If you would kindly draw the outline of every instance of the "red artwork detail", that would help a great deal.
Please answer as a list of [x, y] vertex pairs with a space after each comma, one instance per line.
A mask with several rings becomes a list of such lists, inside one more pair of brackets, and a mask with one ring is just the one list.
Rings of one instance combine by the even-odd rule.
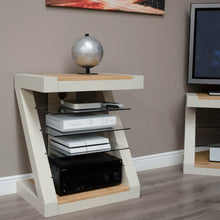
[[146, 5], [136, 4], [143, 1], [144, 0], [110, 0], [112, 1], [106, 0], [46, 0], [46, 4], [50, 6], [68, 7], [83, 8], [94, 9], [109, 10], [113, 10], [128, 11], [145, 13], [158, 14], [164, 14], [164, 10], [162, 10]]
[[86, 8], [99, 9], [103, 9], [105, 8], [105, 4], [101, 2], [97, 1], [89, 0], [73, 0], [75, 1], [69, 0], [47, 0], [47, 4], [53, 6], [58, 6], [69, 7]]

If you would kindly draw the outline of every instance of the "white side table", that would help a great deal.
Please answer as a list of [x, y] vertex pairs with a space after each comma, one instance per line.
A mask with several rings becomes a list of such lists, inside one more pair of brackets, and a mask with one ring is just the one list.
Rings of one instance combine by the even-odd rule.
[[186, 174], [196, 174], [205, 175], [220, 176], [220, 163], [216, 162], [209, 162], [209, 151], [195, 152], [195, 146], [196, 124], [196, 108], [220, 108], [220, 96], [210, 96], [204, 93], [186, 93], [185, 120], [185, 126], [184, 149], [184, 157], [183, 172]]

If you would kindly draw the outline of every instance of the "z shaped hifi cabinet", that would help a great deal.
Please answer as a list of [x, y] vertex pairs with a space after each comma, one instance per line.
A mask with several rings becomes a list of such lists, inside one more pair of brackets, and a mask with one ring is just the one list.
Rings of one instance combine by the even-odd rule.
[[[113, 131], [111, 136], [117, 143], [127, 147], [127, 150], [115, 151], [114, 154], [120, 157], [123, 162], [123, 169], [122, 184], [112, 187], [75, 194], [60, 197], [56, 195], [55, 189], [49, 164], [47, 152], [42, 133], [39, 119], [34, 97], [34, 92], [47, 93], [74, 93], [86, 91], [88, 92], [92, 91], [101, 94], [104, 101], [115, 102], [111, 90], [119, 90], [142, 89], [144, 76], [134, 75], [104, 74], [92, 75], [69, 74], [16, 74], [15, 79], [15, 87], [20, 114], [30, 161], [33, 174], [34, 181], [26, 180], [17, 181], [17, 191], [20, 195], [43, 215], [46, 217], [53, 216], [76, 211], [108, 204], [139, 197], [140, 195], [140, 185], [132, 159], [124, 131]], [[121, 125], [121, 121], [115, 110], [113, 115], [116, 115], [118, 124]]]

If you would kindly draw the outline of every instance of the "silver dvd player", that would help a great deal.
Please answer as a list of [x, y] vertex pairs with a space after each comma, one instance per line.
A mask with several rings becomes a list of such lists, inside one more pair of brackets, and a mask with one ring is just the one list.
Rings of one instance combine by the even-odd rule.
[[66, 136], [56, 137], [50, 136], [50, 141], [51, 147], [54, 150], [58, 151], [66, 155], [75, 154], [82, 154], [96, 152], [100, 152], [107, 151], [111, 149], [111, 147], [109, 143], [109, 139], [105, 137], [98, 135], [90, 134], [86, 134], [84, 135], [80, 135]]
[[91, 134], [82, 134], [80, 135], [74, 135], [64, 136], [58, 137], [50, 136], [50, 140], [51, 140], [60, 144], [65, 145], [65, 146], [70, 148], [86, 146], [94, 145], [103, 144], [109, 143], [109, 139], [105, 137], [99, 135]]
[[50, 146], [52, 150], [55, 150], [67, 156], [69, 156], [79, 154], [93, 153], [98, 152], [103, 152], [111, 150], [111, 145], [109, 144], [94, 145], [90, 146], [82, 147], [71, 148], [65, 147], [65, 146], [55, 142], [54, 143], [51, 139], [51, 144]]
[[74, 131], [83, 130], [89, 130], [103, 128], [114, 127], [116, 124], [116, 116], [111, 115], [107, 114], [86, 114], [81, 115], [63, 114], [54, 115], [52, 114], [47, 114], [46, 117], [46, 125], [62, 132]]
[[71, 100], [61, 100], [61, 104], [63, 107], [70, 108], [76, 110], [94, 109], [97, 109], [102, 107], [102, 103], [100, 102], [82, 102]]

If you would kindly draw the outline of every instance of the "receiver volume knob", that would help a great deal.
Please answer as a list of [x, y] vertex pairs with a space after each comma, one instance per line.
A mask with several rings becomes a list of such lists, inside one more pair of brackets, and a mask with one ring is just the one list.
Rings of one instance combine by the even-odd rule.
[[113, 178], [115, 181], [119, 181], [121, 179], [121, 175], [120, 172], [114, 172], [113, 174]]
[[104, 178], [105, 182], [109, 182], [110, 178], [111, 177], [107, 174], [104, 174]]

